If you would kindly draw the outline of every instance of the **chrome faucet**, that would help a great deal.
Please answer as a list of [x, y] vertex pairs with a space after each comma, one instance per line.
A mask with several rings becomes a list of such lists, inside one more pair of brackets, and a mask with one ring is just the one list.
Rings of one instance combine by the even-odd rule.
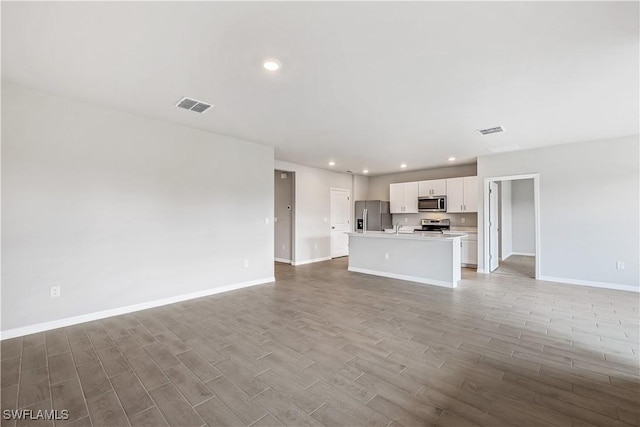
[[395, 234], [399, 234], [400, 225], [400, 221], [399, 221], [394, 225], [395, 233]]

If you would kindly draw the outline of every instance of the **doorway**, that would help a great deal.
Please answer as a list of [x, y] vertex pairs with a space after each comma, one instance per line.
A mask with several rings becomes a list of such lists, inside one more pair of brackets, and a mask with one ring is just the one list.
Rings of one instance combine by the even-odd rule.
[[538, 174], [485, 178], [484, 195], [485, 199], [484, 210], [484, 271], [495, 274], [523, 277], [538, 278], [540, 274], [539, 207], [538, 203], [539, 197]]
[[287, 171], [275, 170], [274, 177], [274, 261], [277, 262], [291, 264], [295, 262], [295, 256], [294, 237], [295, 229], [294, 225], [295, 219], [295, 173]]
[[349, 255], [348, 244], [349, 239], [346, 233], [350, 231], [350, 216], [351, 212], [350, 194], [350, 190], [344, 189], [330, 188], [330, 224], [331, 228], [330, 239], [330, 252], [331, 258], [343, 257]]

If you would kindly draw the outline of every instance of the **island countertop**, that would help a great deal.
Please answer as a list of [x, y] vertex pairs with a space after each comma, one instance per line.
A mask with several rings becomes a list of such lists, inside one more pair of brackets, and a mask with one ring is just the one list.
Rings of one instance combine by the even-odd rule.
[[398, 239], [415, 240], [449, 240], [458, 239], [466, 236], [465, 232], [457, 232], [454, 234], [444, 234], [424, 232], [404, 233], [391, 233], [380, 231], [367, 231], [366, 233], [358, 232], [345, 233], [351, 236], [359, 237], [380, 238]]

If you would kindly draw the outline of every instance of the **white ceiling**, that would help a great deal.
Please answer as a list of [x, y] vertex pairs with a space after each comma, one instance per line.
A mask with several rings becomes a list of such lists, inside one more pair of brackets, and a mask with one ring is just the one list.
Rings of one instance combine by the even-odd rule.
[[[411, 170], [448, 165], [447, 157], [456, 155], [458, 163], [472, 163], [477, 156], [491, 154], [490, 147], [517, 145], [522, 149], [638, 133], [639, 101], [639, 43], [638, 2], [526, 2], [330, 3], [76, 2], [2, 3], [2, 78], [11, 82], [134, 113], [274, 146], [277, 159], [329, 169], [328, 160], [336, 160], [335, 170], [361, 172], [365, 166], [372, 175], [399, 171], [399, 163], [406, 162]], [[201, 115], [172, 106], [184, 95], [215, 104], [215, 108]], [[260, 65], [267, 56], [279, 59], [284, 67], [277, 73], [266, 72]], [[475, 129], [503, 125], [508, 132], [480, 137]]]

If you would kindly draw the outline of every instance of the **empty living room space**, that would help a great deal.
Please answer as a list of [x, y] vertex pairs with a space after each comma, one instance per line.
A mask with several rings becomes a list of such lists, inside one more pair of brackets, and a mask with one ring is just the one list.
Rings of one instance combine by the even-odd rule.
[[640, 3], [624, 1], [556, 2], [321, 2], [62, 2], [1, 1], [1, 160], [0, 425], [17, 426], [349, 426], [640, 426]]

